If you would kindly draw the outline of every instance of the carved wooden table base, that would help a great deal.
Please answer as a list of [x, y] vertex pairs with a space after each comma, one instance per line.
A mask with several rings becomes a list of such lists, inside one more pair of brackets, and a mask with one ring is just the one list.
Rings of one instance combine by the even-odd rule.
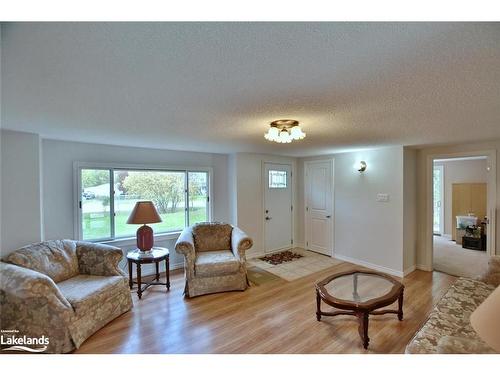
[[[349, 315], [357, 317], [359, 324], [358, 331], [363, 343], [363, 347], [367, 350], [370, 340], [368, 335], [369, 315], [397, 314], [399, 320], [403, 321], [403, 309], [404, 287], [402, 284], [386, 275], [374, 272], [362, 271], [356, 271], [352, 272], [346, 272], [332, 276], [320, 282], [316, 286], [316, 300], [317, 304], [316, 317], [319, 322], [322, 316], [328, 316]], [[357, 273], [367, 275], [372, 275], [385, 278], [393, 283], [394, 287], [388, 292], [376, 298], [361, 302], [354, 297], [352, 301], [339, 299], [326, 290], [325, 286], [336, 278]], [[329, 312], [321, 311], [321, 301], [337, 309]], [[398, 300], [398, 309], [388, 309], [380, 310], [380, 308], [390, 305]], [[354, 275], [355, 283], [353, 296], [357, 297], [357, 275]]]

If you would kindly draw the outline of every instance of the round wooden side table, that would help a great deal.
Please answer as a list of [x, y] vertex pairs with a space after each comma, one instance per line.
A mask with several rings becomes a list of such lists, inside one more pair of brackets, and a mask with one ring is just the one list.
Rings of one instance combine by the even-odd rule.
[[[153, 247], [150, 252], [143, 252], [138, 249], [132, 251], [127, 254], [129, 277], [129, 285], [132, 290], [133, 284], [136, 283], [138, 288], [137, 293], [140, 300], [143, 293], [150, 285], [165, 285], [168, 291], [170, 289], [169, 268], [169, 250], [161, 247]], [[156, 270], [156, 274], [154, 279], [148, 282], [145, 282], [143, 287], [141, 269], [142, 264], [149, 264], [151, 263], [155, 263]], [[161, 261], [165, 261], [166, 269], [166, 282], [160, 282], [159, 266]], [[136, 281], [133, 281], [132, 274], [132, 264], [136, 265], [137, 276]]]

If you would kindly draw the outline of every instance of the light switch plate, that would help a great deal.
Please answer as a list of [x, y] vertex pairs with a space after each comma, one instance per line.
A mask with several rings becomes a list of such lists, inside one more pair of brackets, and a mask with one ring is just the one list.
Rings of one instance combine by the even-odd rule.
[[388, 202], [389, 200], [389, 194], [383, 193], [378, 193], [377, 196], [377, 202]]

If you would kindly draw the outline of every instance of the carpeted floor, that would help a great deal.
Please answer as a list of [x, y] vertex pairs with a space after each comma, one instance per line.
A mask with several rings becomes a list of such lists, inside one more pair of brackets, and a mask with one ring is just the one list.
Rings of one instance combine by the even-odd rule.
[[343, 263], [343, 262], [328, 256], [323, 255], [310, 251], [298, 248], [294, 248], [292, 251], [303, 256], [281, 264], [274, 265], [259, 259], [248, 259], [248, 268], [253, 267], [257, 267], [265, 271], [273, 274], [288, 281], [292, 281], [297, 279], [339, 264]]
[[487, 264], [488, 256], [486, 251], [480, 251], [465, 249], [458, 245], [447, 236], [433, 236], [434, 252], [433, 264], [434, 270], [457, 276], [474, 277], [481, 274], [484, 270]]

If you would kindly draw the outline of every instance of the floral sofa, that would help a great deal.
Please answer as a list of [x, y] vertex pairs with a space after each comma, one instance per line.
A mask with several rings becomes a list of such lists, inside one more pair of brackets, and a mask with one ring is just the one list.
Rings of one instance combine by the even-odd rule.
[[465, 354], [469, 353], [486, 354], [496, 352], [481, 340], [472, 327], [470, 321], [470, 315], [491, 293], [500, 283], [500, 256], [496, 256], [489, 259], [488, 269], [485, 274], [476, 280], [468, 278], [459, 278], [448, 290], [432, 311], [428, 319], [406, 347], [406, 353], [415, 354]]
[[200, 223], [183, 230], [176, 243], [175, 248], [176, 252], [184, 255], [185, 259], [184, 265], [185, 269], [185, 296], [193, 297], [205, 294], [246, 289], [248, 284], [245, 262], [245, 252], [252, 247], [253, 241], [240, 229], [224, 223]]
[[122, 250], [111, 246], [67, 240], [56, 240], [29, 245], [13, 252], [0, 262], [0, 305], [1, 309], [0, 328], [11, 335], [37, 338], [43, 336], [50, 339], [45, 352], [54, 353], [62, 353], [69, 352], [80, 346], [87, 338], [112, 320], [131, 309], [132, 303], [126, 275], [119, 269], [118, 264], [123, 256]]

